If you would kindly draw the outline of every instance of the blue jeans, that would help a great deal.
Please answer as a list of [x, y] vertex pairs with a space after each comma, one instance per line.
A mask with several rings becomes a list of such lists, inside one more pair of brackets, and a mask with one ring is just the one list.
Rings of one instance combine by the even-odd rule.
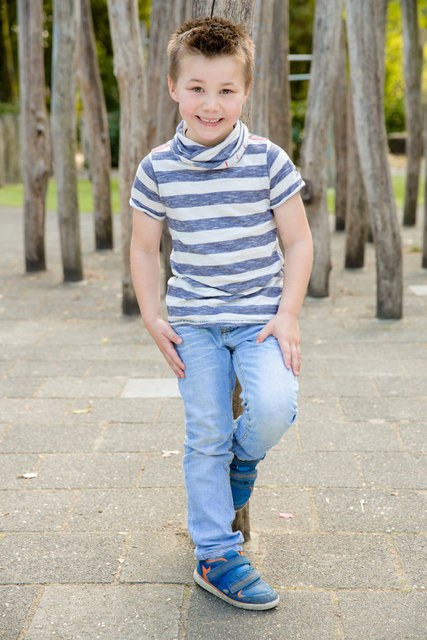
[[[186, 435], [184, 449], [184, 469], [188, 508], [188, 528], [194, 543], [196, 560], [217, 557], [230, 550], [240, 551], [243, 540], [241, 532], [232, 532], [232, 525], [235, 515], [230, 485], [229, 466], [235, 453], [240, 460], [262, 459], [271, 447], [275, 445], [296, 418], [298, 382], [291, 370], [286, 369], [278, 342], [272, 335], [262, 343], [256, 345], [256, 338], [263, 325], [242, 326], [235, 328], [203, 328], [187, 325], [174, 328], [184, 341], [175, 348], [186, 366], [184, 379], [179, 379], [179, 388], [184, 402], [186, 421]], [[236, 375], [241, 385], [243, 413], [234, 421], [232, 412], [232, 396]]]

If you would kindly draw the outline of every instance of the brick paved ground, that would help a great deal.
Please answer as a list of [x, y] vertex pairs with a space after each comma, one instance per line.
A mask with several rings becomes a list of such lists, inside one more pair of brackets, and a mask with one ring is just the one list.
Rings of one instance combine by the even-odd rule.
[[[425, 514], [423, 510], [427, 414], [427, 272], [420, 269], [421, 228], [404, 230], [405, 318], [399, 322], [375, 320], [375, 272], [373, 248], [368, 247], [367, 268], [353, 273], [343, 270], [343, 235], [334, 235], [330, 299], [305, 301], [301, 322], [304, 357], [298, 422], [273, 450], [262, 468], [251, 506], [252, 538], [246, 552], [280, 593], [281, 605], [266, 613], [239, 612], [192, 584], [193, 554], [185, 523], [185, 501], [182, 470], [183, 411], [172, 376], [137, 318], [123, 318], [120, 311], [120, 252], [93, 253], [92, 217], [82, 214], [85, 278], [82, 284], [62, 285], [56, 217], [48, 215], [48, 272], [36, 275], [23, 275], [21, 212], [0, 208], [0, 637], [4, 640], [142, 640], [229, 640], [412, 640], [424, 638], [425, 576]], [[282, 511], [294, 515], [291, 519], [278, 518]]]

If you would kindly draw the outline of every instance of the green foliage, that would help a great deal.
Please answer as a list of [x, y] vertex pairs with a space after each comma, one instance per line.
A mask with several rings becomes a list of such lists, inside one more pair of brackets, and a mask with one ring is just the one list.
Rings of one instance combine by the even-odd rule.
[[402, 30], [400, 5], [398, 0], [389, 0], [386, 38], [385, 65], [385, 79], [384, 98], [386, 126], [388, 133], [404, 131], [405, 126], [404, 95], [404, 86], [402, 64], [402, 51], [403, 47], [402, 38]]

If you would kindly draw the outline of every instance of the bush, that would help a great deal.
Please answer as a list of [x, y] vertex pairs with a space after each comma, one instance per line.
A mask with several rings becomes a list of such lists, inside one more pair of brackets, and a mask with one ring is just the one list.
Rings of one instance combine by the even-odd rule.
[[110, 143], [111, 155], [111, 163], [112, 167], [118, 167], [119, 159], [119, 143], [120, 121], [120, 111], [119, 110], [112, 112], [108, 113], [108, 122]]

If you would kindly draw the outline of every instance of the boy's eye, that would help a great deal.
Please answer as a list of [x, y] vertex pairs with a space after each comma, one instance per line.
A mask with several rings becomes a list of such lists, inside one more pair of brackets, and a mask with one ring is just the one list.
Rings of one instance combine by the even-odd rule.
[[193, 92], [200, 93], [203, 91], [202, 87], [193, 87], [192, 90]]
[[232, 90], [230, 89], [223, 89], [221, 92], [221, 93], [226, 94], [231, 94], [232, 92]]

